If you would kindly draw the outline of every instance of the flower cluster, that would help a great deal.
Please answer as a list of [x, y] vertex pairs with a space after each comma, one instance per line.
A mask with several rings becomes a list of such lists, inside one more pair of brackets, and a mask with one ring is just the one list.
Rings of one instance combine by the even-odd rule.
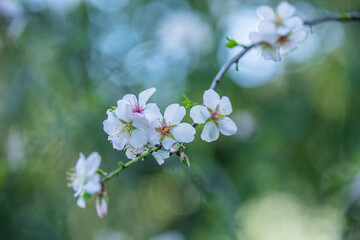
[[186, 113], [185, 108], [176, 104], [170, 104], [166, 109], [163, 117], [158, 107], [155, 103], [147, 103], [148, 99], [153, 95], [156, 90], [155, 88], [150, 88], [140, 93], [138, 98], [134, 95], [130, 94], [126, 95], [120, 100], [119, 100], [115, 109], [107, 111], [108, 118], [103, 123], [105, 132], [109, 135], [108, 139], [112, 142], [114, 148], [118, 150], [126, 149], [126, 156], [132, 160], [156, 145], [162, 145], [165, 150], [162, 150], [152, 153], [159, 164], [163, 163], [164, 159], [168, 158], [170, 154], [169, 150], [173, 144], [178, 142], [185, 143], [189, 143], [194, 140], [195, 130], [190, 124], [181, 122]]
[[[146, 156], [151, 153], [159, 164], [163, 164], [165, 159], [174, 154], [178, 155], [181, 161], [186, 167], [190, 167], [190, 160], [182, 150], [185, 143], [189, 143], [194, 140], [196, 131], [194, 126], [198, 125], [202, 125], [203, 129], [201, 137], [204, 141], [211, 142], [219, 138], [219, 132], [227, 136], [235, 134], [237, 129], [235, 124], [228, 116], [232, 111], [232, 107], [228, 97], [221, 97], [212, 89], [205, 91], [203, 97], [204, 105], [197, 105], [192, 102], [184, 107], [175, 103], [168, 106], [162, 115], [156, 103], [147, 103], [149, 99], [155, 92], [156, 88], [150, 88], [140, 93], [138, 97], [131, 94], [127, 94], [117, 102], [117, 106], [107, 110], [107, 118], [103, 123], [104, 130], [108, 135], [108, 139], [112, 144], [114, 149], [126, 151], [126, 156], [134, 162], [141, 157]], [[79, 197], [77, 202], [78, 206], [84, 208], [89, 197], [94, 194], [97, 194], [96, 205], [97, 214], [101, 218], [107, 214], [108, 206], [108, 198], [103, 183], [111, 176], [117, 175], [119, 172], [106, 173], [99, 169], [101, 158], [99, 154], [95, 152], [86, 157], [81, 153], [75, 168], [75, 172], [70, 174], [71, 184], [75, 192], [74, 196]], [[194, 122], [193, 126], [188, 123], [182, 122], [186, 114], [186, 108], [190, 108], [190, 116]], [[120, 163], [118, 171], [127, 166]], [[104, 178], [102, 181], [99, 172]]]
[[262, 6], [258, 8], [258, 15], [260, 16], [261, 20], [258, 25], [258, 31], [249, 33], [249, 38], [253, 44], [258, 44], [257, 48], [259, 48], [263, 57], [267, 60], [281, 61], [281, 56], [284, 56], [293, 51], [297, 48], [299, 43], [303, 42], [307, 37], [307, 32], [303, 25], [303, 20], [299, 17], [294, 15], [296, 10], [295, 7], [286, 2], [281, 2], [277, 7], [275, 11], [268, 6]]

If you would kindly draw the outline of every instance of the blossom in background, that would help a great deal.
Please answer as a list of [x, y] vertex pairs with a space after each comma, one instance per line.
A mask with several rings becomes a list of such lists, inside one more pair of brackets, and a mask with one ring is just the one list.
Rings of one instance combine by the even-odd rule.
[[307, 32], [303, 25], [303, 20], [299, 17], [294, 15], [296, 10], [295, 7], [286, 2], [281, 2], [277, 7], [275, 11], [268, 6], [262, 6], [258, 8], [258, 15], [260, 16], [261, 20], [258, 25], [258, 32], [252, 32], [249, 34], [249, 38], [252, 43], [258, 45], [257, 48], [260, 49], [262, 56], [267, 60], [281, 61], [281, 56], [284, 56], [293, 51], [297, 48], [299, 43], [303, 42], [307, 37]]
[[164, 118], [160, 113], [158, 116], [151, 124], [151, 126], [148, 130], [149, 142], [153, 144], [153, 145], [161, 143], [166, 150], [169, 150], [173, 144], [177, 142], [181, 142], [188, 143], [194, 141], [195, 130], [190, 124], [186, 123], [180, 123], [184, 117], [186, 113], [185, 108], [176, 104], [171, 104], [165, 109]]
[[139, 94], [139, 101], [135, 95], [129, 94], [125, 95], [122, 99], [118, 101], [116, 109], [107, 111], [108, 118], [103, 123], [105, 132], [109, 135], [108, 139], [113, 143], [113, 147], [118, 150], [122, 150], [128, 144], [134, 148], [139, 149], [146, 145], [148, 141], [146, 131], [152, 119], [160, 114], [160, 110], [155, 103], [146, 104], [148, 100], [156, 90], [155, 88], [151, 88], [144, 91]]
[[86, 158], [81, 152], [79, 158], [76, 164], [74, 173], [70, 173], [71, 186], [75, 192], [74, 197], [79, 197], [77, 204], [79, 207], [84, 208], [86, 207], [85, 199], [84, 198], [86, 193], [91, 195], [99, 192], [101, 189], [100, 175], [96, 172], [99, 167], [101, 163], [101, 156], [97, 152], [93, 152]]
[[201, 139], [205, 141], [210, 142], [217, 140], [219, 136], [219, 130], [224, 135], [229, 136], [235, 134], [237, 130], [237, 128], [235, 124], [228, 116], [232, 111], [231, 103], [228, 97], [224, 96], [220, 99], [219, 95], [213, 90], [209, 89], [204, 92], [203, 97], [204, 106], [200, 105], [194, 106], [192, 109], [191, 107], [190, 116], [196, 124], [205, 124], [201, 135]]

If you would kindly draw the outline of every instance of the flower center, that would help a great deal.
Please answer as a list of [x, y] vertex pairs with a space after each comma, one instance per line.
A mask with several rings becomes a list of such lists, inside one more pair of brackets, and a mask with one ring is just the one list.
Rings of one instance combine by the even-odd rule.
[[282, 45], [288, 42], [289, 40], [288, 36], [284, 35], [286, 36], [280, 36], [278, 40], [278, 41], [280, 44], [281, 45]]
[[131, 124], [125, 124], [120, 127], [120, 125], [119, 125], [115, 128], [119, 131], [116, 135], [117, 137], [122, 139], [123, 137], [127, 138], [130, 137], [131, 134], [133, 129]]
[[280, 26], [282, 23], [282, 19], [277, 15], [276, 14], [275, 21], [276, 26]]
[[217, 121], [221, 118], [221, 116], [219, 112], [217, 111], [213, 111], [212, 113], [211, 111], [211, 116], [212, 120]]
[[144, 109], [140, 106], [138, 101], [136, 100], [138, 99], [134, 99], [134, 101], [132, 102], [129, 101], [129, 104], [132, 110], [132, 113], [138, 113], [143, 114]]
[[162, 124], [161, 122], [161, 125], [160, 126], [155, 128], [157, 132], [158, 131], [161, 135], [162, 137], [166, 137], [170, 135], [171, 135], [171, 127], [165, 123], [165, 119]]

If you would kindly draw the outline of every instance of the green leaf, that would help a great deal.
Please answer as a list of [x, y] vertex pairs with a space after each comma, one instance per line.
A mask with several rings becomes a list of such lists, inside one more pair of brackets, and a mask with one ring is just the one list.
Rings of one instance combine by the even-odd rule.
[[82, 195], [82, 198], [86, 201], [88, 201], [91, 197], [92, 195], [86, 192]]
[[189, 109], [199, 104], [196, 104], [198, 103], [192, 101], [184, 94], [183, 96], [185, 100], [182, 102], [183, 106], [188, 109]]
[[110, 106], [112, 107], [108, 110], [111, 112], [114, 110], [116, 110], [117, 107], [113, 106]]
[[226, 37], [226, 38], [228, 41], [225, 46], [229, 48], [233, 48], [239, 45], [239, 43], [238, 43], [233, 39], [228, 38], [230, 37]]

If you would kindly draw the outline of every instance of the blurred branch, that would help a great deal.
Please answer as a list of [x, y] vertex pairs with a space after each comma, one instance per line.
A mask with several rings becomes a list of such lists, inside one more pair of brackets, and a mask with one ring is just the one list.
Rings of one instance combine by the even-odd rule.
[[152, 148], [151, 148], [146, 152], [140, 155], [124, 164], [120, 161], [119, 164], [119, 168], [107, 174], [107, 176], [102, 179], [100, 183], [104, 183], [120, 173], [123, 169], [127, 168], [133, 164], [134, 163], [140, 160], [145, 158], [152, 153], [157, 151], [161, 149], [161, 146], [156, 146]]
[[257, 44], [253, 44], [248, 46], [242, 45], [243, 47], [242, 51], [238, 53], [238, 54], [228, 61], [222, 66], [212, 82], [210, 88], [211, 89], [215, 90], [222, 78], [228, 70], [232, 64], [237, 63], [240, 59], [242, 57], [251, 49]]
[[337, 15], [325, 16], [313, 19], [306, 20], [304, 21], [304, 25], [311, 26], [321, 23], [331, 21], [349, 22], [350, 21], [360, 21], [360, 12], [352, 12], [354, 13], [350, 13], [341, 15]]

